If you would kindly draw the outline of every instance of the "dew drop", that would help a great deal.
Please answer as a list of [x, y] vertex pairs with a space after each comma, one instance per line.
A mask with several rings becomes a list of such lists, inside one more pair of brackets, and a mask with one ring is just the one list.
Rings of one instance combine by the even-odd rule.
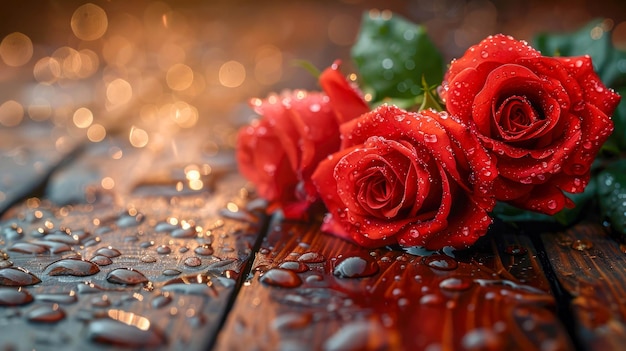
[[182, 272], [176, 269], [166, 269], [162, 271], [162, 274], [166, 276], [175, 276], [181, 274]]
[[51, 276], [88, 276], [96, 274], [100, 271], [99, 267], [94, 263], [89, 261], [78, 259], [69, 258], [67, 259], [63, 259], [52, 263], [45, 268], [46, 273]]
[[297, 273], [301, 273], [306, 271], [310, 268], [304, 263], [299, 261], [286, 261], [284, 262], [283, 262], [278, 266], [279, 268], [293, 271]]
[[437, 141], [438, 140], [436, 135], [434, 134], [425, 134], [424, 137], [424, 141], [428, 143], [436, 143]]
[[183, 262], [185, 264], [183, 265], [190, 267], [197, 267], [201, 265], [202, 264], [202, 260], [198, 257], [194, 256], [186, 258]]
[[0, 306], [15, 306], [24, 305], [29, 303], [33, 301], [33, 297], [27, 290], [18, 289], [2, 288], [0, 291]]
[[156, 250], [157, 253], [162, 255], [169, 254], [171, 253], [171, 249], [169, 246], [165, 245], [161, 245], [157, 247]]
[[157, 258], [153, 256], [149, 255], [145, 255], [140, 258], [141, 262], [146, 263], [153, 263], [157, 262]]
[[194, 251], [196, 254], [204, 256], [208, 256], [213, 255], [214, 251], [213, 247], [211, 245], [205, 244], [204, 245], [198, 246]]
[[303, 254], [298, 258], [298, 261], [306, 263], [320, 263], [325, 261], [325, 257], [321, 254], [316, 252], [307, 252]]
[[390, 345], [387, 334], [378, 321], [355, 321], [344, 325], [336, 332], [327, 339], [324, 344], [323, 349], [327, 351], [356, 350], [381, 350], [388, 349]]
[[593, 247], [593, 243], [589, 240], [585, 239], [581, 239], [577, 240], [574, 240], [571, 245], [571, 249], [572, 248], [579, 251], [583, 251], [591, 249]]
[[121, 255], [121, 252], [118, 250], [109, 246], [110, 247], [104, 247], [97, 250], [96, 249], [95, 255], [101, 255], [106, 257], [111, 258], [117, 257]]
[[91, 262], [96, 264], [100, 266], [106, 266], [111, 264], [114, 262], [109, 257], [101, 255], [97, 255], [90, 259]]
[[48, 302], [62, 304], [70, 304], [75, 303], [79, 300], [74, 291], [70, 291], [69, 293], [60, 293], [42, 294], [38, 294], [35, 296], [35, 300], [43, 302]]
[[504, 252], [509, 255], [516, 256], [521, 256], [526, 254], [527, 253], [527, 249], [526, 248], [519, 245], [509, 245], [505, 247]]
[[285, 313], [275, 318], [272, 323], [272, 327], [276, 330], [289, 330], [300, 329], [306, 327], [310, 325], [313, 319], [312, 313]]
[[42, 254], [47, 252], [47, 251], [46, 247], [37, 244], [24, 242], [17, 242], [10, 246], [8, 250], [14, 252], [16, 252], [28, 254]]
[[294, 271], [278, 268], [270, 269], [261, 276], [260, 281], [265, 284], [277, 287], [286, 288], [293, 288], [297, 287], [303, 283], [301, 279]]
[[58, 304], [54, 304], [50, 305], [45, 305], [37, 306], [27, 312], [26, 317], [29, 322], [44, 323], [55, 323], [60, 321], [65, 318], [65, 314], [64, 309], [60, 308]]
[[557, 207], [557, 202], [554, 200], [549, 200], [547, 204], [547, 207], [552, 210], [556, 209]]
[[489, 329], [483, 328], [478, 328], [472, 330], [468, 332], [462, 337], [461, 344], [463, 345], [463, 349], [469, 351], [495, 351], [505, 349], [505, 344], [501, 337], [495, 332]]
[[453, 277], [442, 280], [438, 286], [442, 289], [449, 291], [462, 291], [467, 290], [474, 284], [471, 280], [460, 278]]
[[172, 297], [167, 293], [168, 294], [164, 294], [156, 296], [152, 299], [151, 303], [152, 307], [158, 309], [163, 307], [167, 305], [173, 301]]
[[379, 267], [377, 263], [370, 255], [362, 256], [348, 256], [342, 257], [334, 261], [334, 265], [333, 274], [336, 276], [346, 278], [357, 278], [369, 276], [376, 274], [379, 270]]
[[[119, 316], [116, 319], [106, 318], [97, 319], [90, 322], [87, 331], [87, 338], [94, 342], [118, 347], [137, 348], [156, 347], [165, 344], [166, 340], [164, 334], [153, 325], [150, 322], [147, 318], [136, 315], [131, 312], [117, 311]], [[113, 314], [110, 310], [109, 315]]]
[[171, 232], [171, 236], [175, 238], [193, 238], [197, 236], [196, 228], [192, 226], [193, 227], [183, 228], [178, 228], [174, 230]]
[[431, 268], [439, 270], [443, 270], [448, 271], [456, 269], [458, 266], [458, 262], [454, 259], [446, 255], [435, 254], [430, 256], [423, 257], [422, 262]]
[[199, 274], [195, 275], [192, 275], [176, 278], [166, 282], [161, 291], [170, 292], [176, 292], [184, 294], [193, 295], [215, 296], [216, 294], [212, 287], [213, 283], [210, 277], [204, 274]]
[[33, 274], [22, 268], [16, 267], [9, 267], [7, 268], [0, 269], [0, 286], [23, 286], [39, 284], [41, 280]]
[[148, 282], [148, 279], [140, 272], [136, 270], [129, 268], [118, 268], [108, 273], [106, 279], [108, 281], [111, 283], [118, 284], [129, 285], [144, 284]]

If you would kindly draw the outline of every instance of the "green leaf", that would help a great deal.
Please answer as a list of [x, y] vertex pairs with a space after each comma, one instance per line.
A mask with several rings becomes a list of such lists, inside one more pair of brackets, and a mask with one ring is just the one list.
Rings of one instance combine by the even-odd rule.
[[615, 90], [623, 97], [614, 114], [612, 118], [614, 123], [614, 131], [607, 141], [603, 147], [604, 148], [613, 153], [618, 153], [618, 150], [626, 151], [626, 103], [623, 101], [626, 101], [626, 86], [625, 86]]
[[612, 46], [609, 32], [605, 32], [603, 28], [603, 20], [597, 19], [590, 22], [576, 32], [565, 34], [548, 34], [544, 33], [536, 36], [534, 47], [541, 51], [543, 55], [550, 56], [576, 56], [589, 55], [591, 56], [595, 67], [603, 81], [608, 85], [614, 79], [608, 79], [602, 75], [607, 69], [612, 56]]
[[600, 211], [602, 216], [610, 221], [612, 228], [623, 237], [626, 237], [626, 160], [622, 159], [613, 163], [598, 175], [597, 184], [598, 182], [598, 199], [600, 206]]
[[552, 216], [531, 211], [521, 209], [505, 203], [498, 202], [492, 213], [505, 222], [536, 222], [557, 223], [564, 226], [568, 226], [578, 221], [583, 210], [596, 196], [597, 190], [595, 179], [592, 179], [588, 185], [582, 193], [573, 194], [565, 193], [575, 204], [575, 208], [565, 208]]
[[418, 111], [421, 111], [427, 109], [433, 109], [437, 111], [444, 111], [436, 96], [433, 92], [434, 92], [434, 88], [429, 87], [424, 77], [422, 79], [423, 99]]
[[442, 56], [427, 35], [424, 27], [412, 23], [395, 14], [391, 16], [372, 15], [366, 12], [363, 16], [360, 32], [351, 53], [359, 72], [363, 91], [372, 94], [372, 104], [388, 99], [408, 99], [413, 98], [423, 93], [422, 83], [422, 76], [429, 82], [442, 82], [444, 67]]

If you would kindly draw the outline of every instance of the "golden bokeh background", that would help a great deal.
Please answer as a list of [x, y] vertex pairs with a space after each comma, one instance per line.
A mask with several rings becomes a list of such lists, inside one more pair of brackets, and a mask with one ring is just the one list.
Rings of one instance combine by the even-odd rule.
[[347, 74], [354, 72], [349, 56], [363, 13], [369, 10], [390, 11], [425, 25], [431, 37], [448, 60], [461, 55], [465, 49], [490, 34], [501, 32], [529, 41], [537, 32], [564, 32], [576, 29], [594, 18], [605, 19], [596, 36], [612, 29], [614, 45], [626, 50], [626, 3], [622, 1], [550, 0], [517, 1], [459, 0], [370, 1], [365, 0], [317, 1], [247, 1], [241, 0], [191, 1], [126, 1], [26, 0], [1, 3], [0, 10], [0, 134], [33, 123], [49, 125], [51, 137], [64, 138], [56, 144], [61, 148], [69, 138], [85, 138], [91, 142], [100, 142], [112, 133], [125, 133], [132, 147], [141, 148], [157, 144], [179, 129], [195, 129], [227, 145], [232, 144], [234, 129], [251, 118], [247, 103], [252, 97], [263, 97], [271, 92], [286, 89], [317, 89], [315, 79], [301, 67], [293, 63], [304, 59], [321, 69], [337, 59], [343, 60], [343, 71]]

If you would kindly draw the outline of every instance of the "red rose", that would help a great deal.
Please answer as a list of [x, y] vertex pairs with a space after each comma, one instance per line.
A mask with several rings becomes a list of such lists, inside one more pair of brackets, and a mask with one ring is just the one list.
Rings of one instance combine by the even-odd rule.
[[424, 111], [420, 113], [408, 112], [393, 106], [383, 105], [375, 110], [341, 125], [342, 149], [321, 162], [312, 177], [329, 212], [323, 224], [323, 229], [367, 247], [376, 247], [394, 243], [406, 246], [422, 246], [432, 250], [448, 246], [459, 248], [469, 246], [485, 233], [491, 222], [488, 212], [495, 202], [489, 196], [491, 183], [496, 175], [495, 166], [470, 129], [448, 117], [445, 112]]
[[494, 194], [498, 200], [506, 201], [519, 207], [553, 215], [565, 206], [570, 207], [574, 204], [562, 192], [578, 193], [583, 191], [590, 178], [590, 166], [601, 146], [614, 129], [610, 117], [621, 99], [616, 93], [604, 86], [594, 70], [589, 56], [562, 58], [545, 57], [522, 41], [517, 41], [508, 36], [498, 35], [486, 39], [469, 49], [460, 59], [453, 61], [445, 77], [440, 94], [446, 105], [448, 112], [467, 124], [474, 125], [483, 144], [496, 159], [499, 175], [494, 185]]
[[253, 99], [251, 105], [262, 118], [240, 130], [237, 139], [237, 152], [236, 156], [240, 172], [255, 185], [259, 195], [269, 201], [268, 212], [282, 209], [286, 218], [302, 218], [311, 204], [317, 200], [317, 192], [311, 181], [310, 177], [318, 163], [328, 155], [338, 150], [340, 142], [339, 137], [339, 124], [369, 111], [368, 106], [359, 93], [346, 80], [338, 70], [338, 63], [325, 70], [320, 77], [320, 82], [325, 92], [306, 92], [301, 90], [293, 91], [280, 95], [273, 95], [264, 100]]

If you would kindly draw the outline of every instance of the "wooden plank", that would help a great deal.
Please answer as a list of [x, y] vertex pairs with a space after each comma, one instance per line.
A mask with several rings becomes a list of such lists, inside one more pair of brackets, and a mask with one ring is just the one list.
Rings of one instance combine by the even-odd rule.
[[563, 289], [572, 296], [571, 305], [577, 335], [583, 347], [589, 350], [621, 350], [626, 344], [626, 264], [625, 249], [609, 235], [607, 230], [598, 224], [584, 222], [562, 232], [542, 234], [542, 238], [552, 266]]
[[401, 349], [412, 350], [512, 350], [573, 349], [572, 343], [555, 313], [555, 302], [537, 259], [536, 251], [527, 237], [515, 235], [510, 229], [497, 227], [472, 250], [446, 253], [454, 254], [455, 258], [439, 253], [423, 257], [399, 250], [382, 249], [366, 250], [334, 237], [319, 232], [319, 223], [303, 224], [276, 219], [256, 256], [253, 273], [244, 284], [216, 345], [216, 350], [363, 350]]
[[45, 179], [69, 154], [75, 150], [79, 144], [78, 139], [66, 134], [57, 136], [57, 138], [52, 138], [53, 128], [47, 123], [32, 123], [26, 122], [19, 128], [10, 128], [0, 127], [0, 215], [16, 202], [44, 183]]
[[[255, 202], [249, 202], [245, 182], [233, 168], [232, 154], [210, 156], [200, 147], [204, 141], [180, 133], [169, 145], [176, 144], [176, 150], [185, 156], [172, 157], [172, 149], [133, 149], [122, 139], [112, 139], [93, 145], [77, 160], [51, 179], [47, 199], [32, 198], [6, 212], [0, 224], [0, 349], [18, 349], [110, 350], [122, 347], [173, 350], [205, 350], [212, 344], [246, 267], [263, 224], [263, 216], [253, 209]], [[202, 186], [190, 184], [189, 171], [198, 169]], [[83, 184], [74, 189], [66, 187], [73, 180]], [[92, 196], [77, 196], [86, 190], [93, 189]], [[61, 204], [54, 204], [50, 199], [58, 199]]]

